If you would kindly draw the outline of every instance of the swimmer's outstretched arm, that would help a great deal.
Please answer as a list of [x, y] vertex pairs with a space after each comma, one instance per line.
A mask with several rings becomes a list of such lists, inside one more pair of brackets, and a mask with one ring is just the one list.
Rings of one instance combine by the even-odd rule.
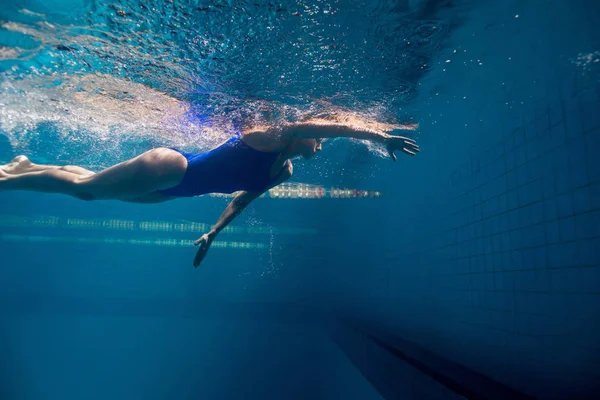
[[371, 121], [352, 116], [346, 117], [339, 117], [332, 119], [313, 119], [303, 122], [288, 123], [281, 127], [281, 133], [284, 138], [291, 139], [316, 139], [344, 137], [366, 140], [378, 143], [384, 144], [389, 153], [391, 158], [396, 161], [394, 150], [401, 150], [410, 155], [415, 155], [420, 150], [414, 139], [401, 136], [390, 135], [388, 132], [396, 130], [415, 130], [418, 124], [388, 124]]
[[200, 245], [193, 263], [194, 267], [197, 267], [201, 263], [218, 233], [223, 229], [233, 220], [254, 200], [263, 193], [242, 191], [236, 195], [224, 211], [217, 222], [208, 233], [205, 234], [194, 242], [195, 245]]

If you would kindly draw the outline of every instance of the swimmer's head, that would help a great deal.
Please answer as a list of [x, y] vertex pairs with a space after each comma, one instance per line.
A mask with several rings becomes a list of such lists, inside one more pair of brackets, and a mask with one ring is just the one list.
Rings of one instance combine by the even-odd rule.
[[318, 152], [322, 150], [322, 139], [297, 139], [293, 145], [293, 152], [297, 155], [301, 156], [305, 159], [311, 159]]

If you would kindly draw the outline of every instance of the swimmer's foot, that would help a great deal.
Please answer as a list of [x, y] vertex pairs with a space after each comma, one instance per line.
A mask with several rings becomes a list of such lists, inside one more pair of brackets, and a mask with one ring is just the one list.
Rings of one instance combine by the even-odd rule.
[[19, 174], [30, 171], [34, 165], [25, 155], [20, 155], [16, 157], [8, 164], [0, 166], [0, 170], [2, 170], [0, 177], [2, 173], [7, 174]]

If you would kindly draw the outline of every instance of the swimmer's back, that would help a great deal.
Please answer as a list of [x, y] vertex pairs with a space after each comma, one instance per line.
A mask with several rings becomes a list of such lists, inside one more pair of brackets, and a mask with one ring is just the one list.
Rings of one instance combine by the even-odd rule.
[[187, 158], [188, 164], [184, 177], [178, 185], [171, 188], [158, 191], [166, 196], [185, 197], [197, 196], [209, 193], [231, 193], [242, 190], [253, 192], [261, 192], [267, 189], [278, 177], [270, 178], [270, 171], [274, 161], [278, 158], [280, 152], [265, 152], [254, 149], [242, 141], [240, 137], [236, 136], [214, 149], [201, 154], [189, 153], [175, 149]]

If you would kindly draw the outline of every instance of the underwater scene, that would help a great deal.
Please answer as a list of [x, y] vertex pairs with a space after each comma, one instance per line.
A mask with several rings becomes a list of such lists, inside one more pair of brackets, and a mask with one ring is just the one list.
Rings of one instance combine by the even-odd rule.
[[264, 0], [0, 0], [0, 400], [150, 399], [592, 399], [600, 397], [600, 5], [596, 0]]

